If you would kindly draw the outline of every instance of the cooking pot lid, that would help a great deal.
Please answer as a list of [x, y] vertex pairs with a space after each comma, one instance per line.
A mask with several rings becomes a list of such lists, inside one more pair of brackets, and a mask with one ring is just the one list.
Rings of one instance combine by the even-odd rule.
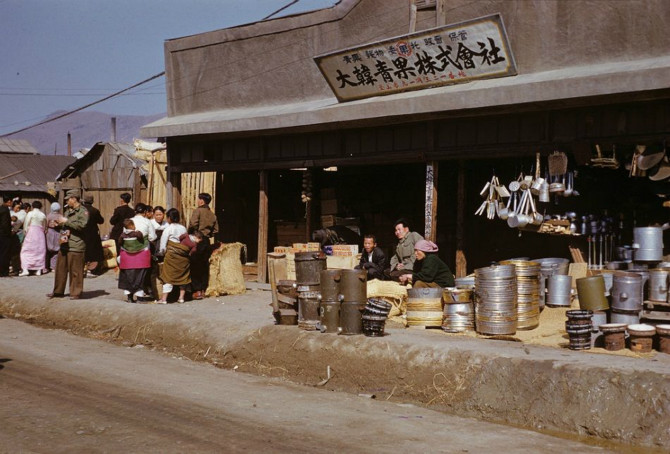
[[664, 156], [657, 169], [655, 173], [649, 175], [649, 179], [653, 181], [658, 181], [663, 180], [670, 177], [670, 162], [668, 162], [667, 156]]
[[665, 155], [665, 150], [656, 151], [652, 151], [648, 148], [644, 150], [644, 151], [637, 159], [637, 166], [642, 170], [648, 170], [660, 163], [663, 159]]

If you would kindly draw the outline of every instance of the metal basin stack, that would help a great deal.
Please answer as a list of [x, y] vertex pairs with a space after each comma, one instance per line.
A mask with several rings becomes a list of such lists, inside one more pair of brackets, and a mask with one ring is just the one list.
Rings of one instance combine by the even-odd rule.
[[514, 265], [516, 272], [517, 296], [517, 330], [531, 330], [539, 326], [540, 304], [540, 266], [539, 262], [520, 260], [501, 261], [501, 265]]
[[475, 322], [473, 298], [474, 293], [473, 289], [463, 288], [446, 288], [443, 293], [444, 306], [442, 328], [445, 332], [456, 333], [474, 330]]
[[517, 293], [516, 270], [514, 265], [495, 265], [488, 267], [480, 268], [475, 270], [475, 326], [478, 333], [486, 335], [508, 335], [516, 333], [517, 317]]
[[442, 326], [443, 314], [442, 304], [443, 288], [414, 288], [408, 290], [407, 313], [407, 322], [408, 326], [415, 326], [438, 327]]

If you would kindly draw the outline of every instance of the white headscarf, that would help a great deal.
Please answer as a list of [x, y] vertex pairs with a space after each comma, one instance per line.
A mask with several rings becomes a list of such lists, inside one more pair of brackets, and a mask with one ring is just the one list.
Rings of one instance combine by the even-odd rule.
[[54, 202], [51, 205], [51, 212], [56, 212], [60, 211], [61, 207], [60, 203]]

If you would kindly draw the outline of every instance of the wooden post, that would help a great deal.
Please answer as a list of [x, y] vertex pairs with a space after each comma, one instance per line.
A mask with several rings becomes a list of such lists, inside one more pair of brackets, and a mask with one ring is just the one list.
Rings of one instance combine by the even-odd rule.
[[434, 161], [427, 163], [426, 168], [425, 218], [425, 230], [424, 235], [426, 239], [435, 242], [436, 240], [436, 227], [437, 205], [438, 193], [437, 189], [438, 177], [438, 162]]
[[436, 26], [442, 26], [447, 24], [446, 9], [447, 0], [437, 0], [436, 5]]
[[258, 269], [257, 274], [259, 283], [265, 283], [267, 275], [267, 260], [268, 238], [268, 204], [267, 187], [268, 179], [267, 170], [262, 170], [258, 173], [260, 178], [259, 185], [259, 211], [257, 263]]
[[152, 197], [154, 174], [154, 155], [152, 152], [150, 160], [149, 179], [148, 178], [147, 196], [147, 204], [153, 206], [152, 201]]
[[417, 11], [416, 0], [410, 0], [409, 22], [409, 32], [410, 34], [415, 32], [416, 30]]
[[457, 211], [456, 234], [456, 259], [455, 257], [456, 268], [455, 277], [463, 277], [467, 275], [467, 261], [463, 252], [464, 244], [465, 200], [466, 202], [465, 183], [465, 166], [464, 161], [460, 160], [459, 163], [457, 186]]

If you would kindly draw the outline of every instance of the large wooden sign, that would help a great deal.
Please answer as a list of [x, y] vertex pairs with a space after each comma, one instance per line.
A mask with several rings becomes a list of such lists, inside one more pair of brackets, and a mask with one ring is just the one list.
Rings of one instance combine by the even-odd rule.
[[477, 79], [509, 76], [518, 74], [500, 13], [465, 22], [449, 25], [315, 57], [315, 61], [339, 101], [347, 101], [375, 96], [465, 82]]

